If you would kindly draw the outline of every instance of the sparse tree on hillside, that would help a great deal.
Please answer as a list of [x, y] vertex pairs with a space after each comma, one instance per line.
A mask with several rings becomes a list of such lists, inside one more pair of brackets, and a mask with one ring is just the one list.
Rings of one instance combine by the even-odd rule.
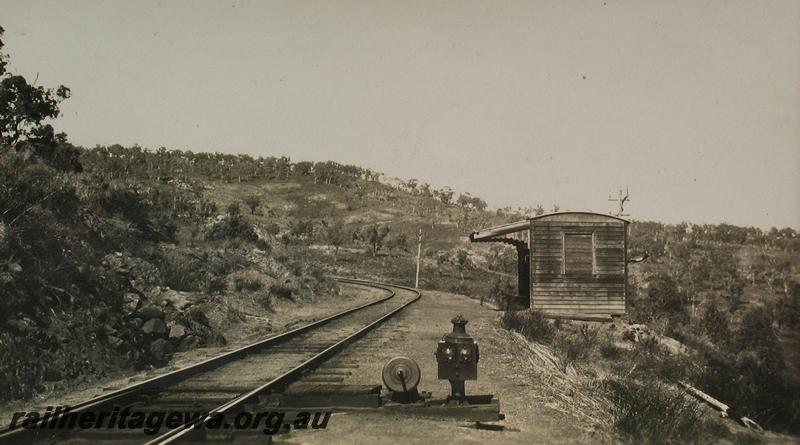
[[289, 232], [291, 236], [297, 239], [308, 237], [312, 234], [314, 229], [314, 225], [312, 221], [303, 219], [297, 219], [289, 222]]
[[389, 226], [378, 226], [374, 225], [368, 227], [365, 231], [365, 235], [364, 237], [372, 249], [373, 257], [377, 256], [378, 252], [382, 247], [385, 240], [390, 230]]
[[238, 202], [234, 202], [229, 204], [226, 208], [226, 213], [227, 213], [229, 217], [239, 217], [241, 214], [241, 208], [239, 203]]
[[674, 279], [670, 276], [664, 273], [659, 273], [649, 278], [648, 283], [648, 290], [647, 294], [649, 302], [655, 313], [665, 314], [670, 320], [681, 321], [685, 321], [686, 317], [685, 305], [686, 301], [684, 293], [680, 291]]
[[431, 197], [432, 195], [430, 184], [426, 183], [421, 183], [418, 188], [420, 195], [424, 197]]
[[341, 220], [337, 220], [326, 228], [325, 234], [327, 243], [334, 247], [334, 264], [337, 260], [339, 250], [346, 240], [347, 236], [344, 226]]
[[257, 209], [261, 202], [261, 197], [255, 194], [247, 196], [244, 200], [244, 203], [247, 205], [251, 212], [251, 214], [255, 214]]
[[443, 188], [438, 190], [433, 191], [434, 196], [442, 202], [443, 204], [448, 205], [452, 202], [452, 198], [454, 193], [452, 189], [448, 187]]
[[416, 194], [417, 190], [418, 180], [413, 178], [412, 178], [402, 183], [402, 185], [405, 189], [407, 191], [412, 194]]
[[472, 262], [467, 251], [463, 249], [459, 249], [456, 253], [455, 258], [455, 263], [459, 270], [461, 280], [464, 281], [464, 272], [473, 268], [474, 267]]
[[308, 176], [313, 172], [314, 164], [313, 162], [306, 161], [297, 162], [294, 166], [294, 171], [296, 175], [301, 176]]
[[460, 195], [456, 202], [460, 206], [466, 209], [471, 210], [484, 211], [487, 207], [487, 203], [482, 199], [478, 197], [473, 196], [468, 193]]
[[66, 134], [56, 133], [51, 125], [42, 123], [47, 119], [59, 116], [59, 104], [70, 96], [70, 89], [62, 85], [54, 89], [48, 89], [30, 84], [23, 76], [10, 74], [6, 70], [8, 58], [2, 51], [4, 29], [0, 26], [0, 152], [12, 148], [20, 149], [17, 143], [28, 142], [27, 146], [53, 166], [63, 170], [80, 171], [77, 150], [66, 142]]
[[450, 262], [450, 260], [447, 254], [443, 252], [441, 252], [436, 256], [437, 268], [440, 276], [444, 275], [444, 271], [446, 267]]
[[399, 250], [403, 252], [408, 252], [408, 241], [407, 237], [405, 233], [400, 232], [394, 236], [389, 238], [386, 244], [388, 249], [393, 250]]

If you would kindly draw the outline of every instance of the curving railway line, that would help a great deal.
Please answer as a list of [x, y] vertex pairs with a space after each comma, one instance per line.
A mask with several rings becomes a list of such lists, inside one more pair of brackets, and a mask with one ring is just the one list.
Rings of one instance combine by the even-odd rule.
[[73, 444], [96, 443], [166, 444], [204, 441], [206, 437], [206, 424], [217, 415], [231, 416], [241, 411], [246, 403], [251, 403], [268, 394], [282, 390], [287, 385], [313, 369], [380, 324], [420, 298], [420, 291], [405, 287], [337, 277], [338, 282], [380, 290], [384, 296], [370, 302], [206, 360], [126, 387], [73, 406], [69, 412], [79, 415], [86, 412], [104, 413], [119, 412], [124, 409], [144, 413], [201, 413], [175, 428], [161, 428], [158, 432], [145, 434], [145, 429], [103, 428], [51, 428], [59, 420], [57, 415], [41, 419], [36, 428], [18, 428], [0, 433], [0, 443], [58, 443]]

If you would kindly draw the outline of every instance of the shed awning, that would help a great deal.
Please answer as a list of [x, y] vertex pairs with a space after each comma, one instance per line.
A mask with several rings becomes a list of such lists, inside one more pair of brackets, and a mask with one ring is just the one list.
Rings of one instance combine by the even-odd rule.
[[470, 234], [470, 240], [474, 242], [483, 241], [488, 241], [496, 237], [530, 229], [530, 220], [524, 220], [498, 226], [492, 227], [479, 231], [474, 232]]

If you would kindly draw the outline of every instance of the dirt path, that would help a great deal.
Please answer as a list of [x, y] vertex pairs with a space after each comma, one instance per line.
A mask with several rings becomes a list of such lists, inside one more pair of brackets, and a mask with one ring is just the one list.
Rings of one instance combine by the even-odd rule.
[[506, 431], [498, 432], [473, 429], [468, 422], [438, 420], [379, 414], [350, 413], [334, 414], [326, 429], [299, 433], [293, 432], [288, 436], [275, 437], [276, 442], [319, 444], [337, 443], [358, 444], [387, 443], [510, 443], [533, 443], [566, 444], [595, 442], [588, 432], [575, 425], [573, 420], [538, 403], [528, 396], [535, 390], [527, 376], [520, 372], [519, 358], [509, 351], [507, 334], [495, 327], [498, 313], [466, 297], [441, 292], [425, 291], [420, 301], [364, 338], [372, 346], [359, 349], [358, 344], [338, 357], [345, 361], [356, 361], [360, 365], [345, 383], [364, 384], [381, 382], [381, 370], [386, 361], [398, 355], [408, 356], [420, 365], [422, 372], [420, 390], [433, 392], [433, 397], [443, 397], [449, 393], [449, 382], [438, 380], [433, 352], [442, 335], [452, 329], [450, 321], [455, 315], [461, 313], [469, 320], [467, 331], [479, 342], [481, 353], [477, 381], [467, 381], [467, 393], [491, 393], [500, 399], [501, 410], [506, 416]]

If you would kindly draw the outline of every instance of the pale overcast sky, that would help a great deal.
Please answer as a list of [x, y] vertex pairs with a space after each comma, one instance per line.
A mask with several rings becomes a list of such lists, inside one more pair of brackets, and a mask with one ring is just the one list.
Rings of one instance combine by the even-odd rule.
[[378, 169], [391, 176], [410, 177], [482, 196], [494, 207], [559, 204], [562, 209], [609, 211], [608, 194], [629, 185], [631, 218], [673, 222], [729, 222], [741, 225], [800, 227], [800, 1], [422, 1], [251, 1], [0, 1], [0, 19], [13, 71], [47, 86], [68, 85], [73, 93], [56, 125], [77, 145], [119, 144], [263, 155], [288, 155], [295, 160], [333, 160]]

